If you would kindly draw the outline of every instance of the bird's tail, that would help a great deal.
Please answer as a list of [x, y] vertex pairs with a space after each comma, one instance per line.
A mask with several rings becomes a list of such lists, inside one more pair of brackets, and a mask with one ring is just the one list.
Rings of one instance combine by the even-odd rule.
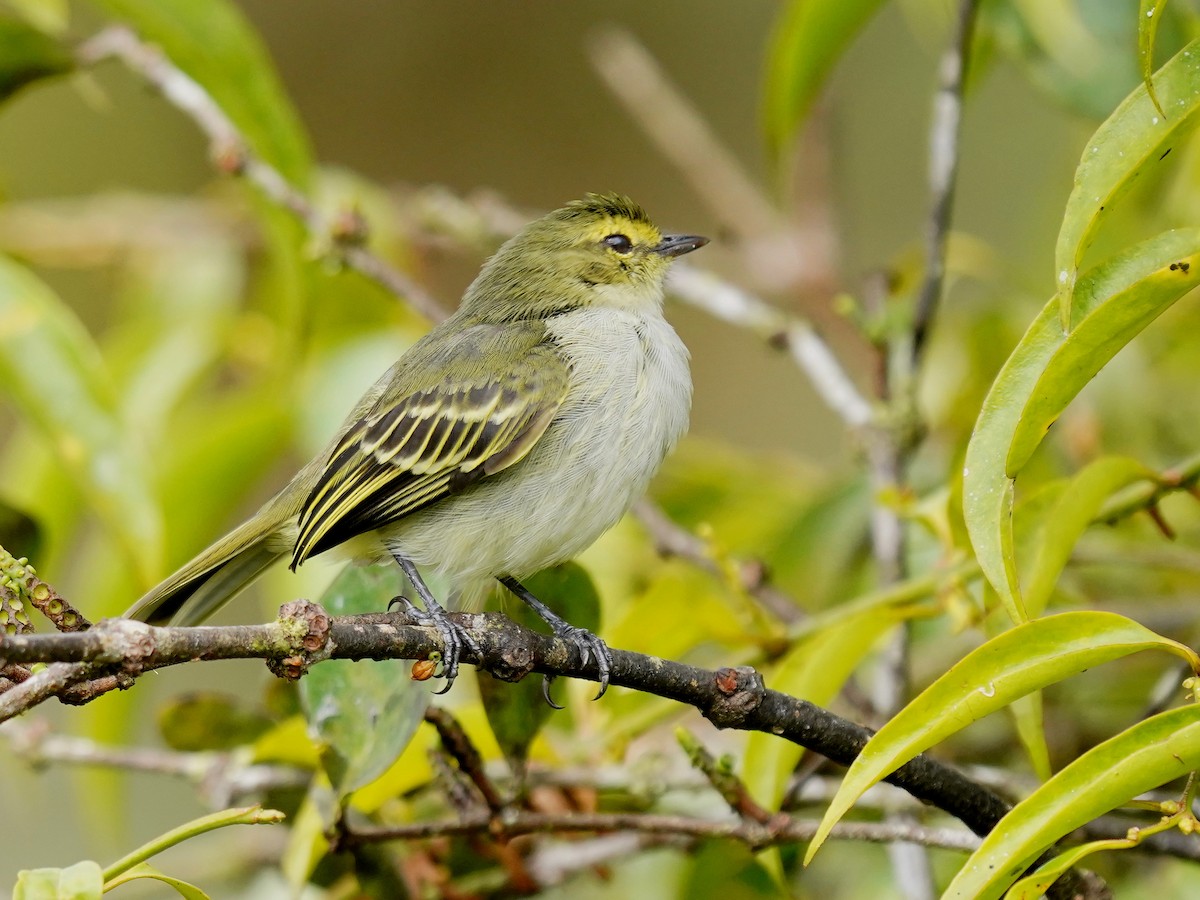
[[126, 617], [142, 620], [152, 624], [194, 625], [208, 618], [229, 601], [286, 552], [288, 546], [271, 530], [264, 530], [256, 516], [204, 551], [146, 594], [125, 613]]

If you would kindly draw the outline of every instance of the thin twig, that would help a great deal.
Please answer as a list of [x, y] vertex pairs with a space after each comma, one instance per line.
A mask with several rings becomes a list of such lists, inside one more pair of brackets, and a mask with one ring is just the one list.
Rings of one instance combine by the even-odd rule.
[[117, 58], [159, 90], [165, 99], [194, 121], [209, 140], [212, 156], [223, 171], [243, 178], [256, 186], [275, 204], [293, 213], [304, 226], [315, 244], [329, 247], [342, 263], [379, 284], [389, 292], [406, 300], [423, 315], [436, 322], [446, 318], [446, 312], [439, 303], [418, 284], [403, 273], [360, 245], [361, 231], [345, 236], [336, 222], [317, 209], [305, 194], [294, 186], [275, 168], [252, 152], [240, 131], [202, 86], [177, 67], [157, 48], [143, 41], [126, 26], [111, 26], [94, 35], [78, 48], [81, 64], [92, 65], [109, 58]]
[[[887, 490], [900, 496], [907, 488], [907, 466], [915, 445], [909, 436], [918, 432], [915, 397], [919, 364], [944, 286], [945, 258], [957, 172], [963, 93], [977, 0], [961, 0], [953, 39], [941, 59], [939, 84], [930, 134], [929, 176], [932, 199], [927, 235], [925, 272], [909, 331], [888, 345], [880, 397], [894, 405], [893, 418], [912, 421], [908, 428], [878, 428], [869, 440], [868, 453], [870, 478], [877, 497]], [[909, 691], [909, 627], [903, 624], [882, 651], [872, 687], [872, 701], [880, 718], [889, 718], [906, 702]], [[882, 585], [899, 583], [906, 575], [906, 537], [903, 522], [895, 509], [876, 498], [871, 516], [872, 550]], [[887, 847], [899, 886], [910, 900], [931, 900], [936, 894], [932, 869], [925, 849], [915, 844], [899, 843]], [[906, 825], [912, 817], [902, 812], [888, 819]]]
[[[757, 823], [742, 820], [710, 821], [679, 816], [648, 813], [538, 813], [513, 809], [498, 821], [486, 813], [479, 813], [448, 822], [427, 822], [393, 826], [363, 827], [343, 831], [339, 836], [339, 847], [387, 841], [423, 839], [441, 836], [486, 833], [498, 834], [506, 838], [524, 834], [585, 832], [596, 833], [626, 832], [681, 836], [704, 839], [723, 838], [738, 840], [755, 849], [781, 844], [809, 841], [815, 832], [818, 822], [788, 819], [777, 829], [769, 829]], [[977, 837], [963, 830], [920, 826], [902, 827], [877, 823], [843, 822], [835, 827], [830, 836], [838, 839], [885, 843], [901, 840], [912, 841], [926, 846], [968, 852], [980, 845]]]
[[6, 738], [14, 755], [36, 766], [54, 763], [80, 765], [162, 775], [182, 779], [199, 787], [212, 808], [224, 808], [248, 797], [281, 788], [302, 788], [311, 781], [312, 771], [284, 765], [254, 763], [237, 758], [236, 754], [220, 752], [187, 752], [156, 748], [107, 745], [83, 738], [53, 734], [44, 721], [28, 723], [10, 721], [0, 724], [0, 737]]
[[776, 232], [784, 226], [782, 217], [728, 149], [722, 145], [704, 118], [669, 79], [656, 60], [634, 36], [622, 29], [610, 26], [595, 34], [589, 47], [592, 66], [615, 97], [621, 102], [666, 159], [670, 161], [711, 209], [746, 235]]
[[447, 754], [454, 759], [460, 771], [470, 779], [491, 812], [496, 813], [505, 808], [506, 802], [485, 770], [482, 756], [458, 720], [447, 709], [431, 706], [425, 711], [425, 720], [434, 726], [437, 731], [443, 747]]
[[939, 85], [935, 98], [933, 118], [930, 129], [929, 177], [932, 201], [927, 230], [924, 279], [917, 300], [912, 326], [912, 351], [914, 368], [919, 360], [943, 290], [946, 251], [959, 161], [959, 141], [965, 82], [969, 64], [978, 0], [961, 0], [951, 43], [942, 56], [939, 69]]
[[673, 296], [719, 319], [757, 334], [772, 345], [786, 350], [809, 379], [821, 400], [851, 428], [861, 428], [873, 420], [873, 407], [863, 396], [829, 346], [805, 320], [787, 314], [745, 291], [708, 273], [678, 262], [668, 276], [668, 289]]
[[[643, 499], [635, 503], [632, 511], [648, 532], [659, 555], [666, 558], [677, 557], [719, 578], [727, 576], [726, 568], [720, 565], [711, 553], [707, 542], [671, 519], [661, 508], [648, 499]], [[756, 559], [732, 560], [732, 568], [739, 588], [757, 600], [772, 614], [781, 621], [790, 625], [797, 623], [805, 617], [797, 601], [771, 584], [766, 564]]]
[[716, 759], [701, 742], [685, 730], [681, 729], [677, 736], [693, 767], [700, 771], [733, 812], [744, 821], [771, 828], [782, 827], [788, 818], [786, 814], [774, 814], [760, 805], [752, 796], [747, 786], [733, 771], [726, 761]]

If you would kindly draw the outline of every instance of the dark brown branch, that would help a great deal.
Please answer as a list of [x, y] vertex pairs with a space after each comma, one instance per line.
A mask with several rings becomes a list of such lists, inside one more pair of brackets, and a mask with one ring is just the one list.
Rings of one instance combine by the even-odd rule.
[[445, 751], [457, 763], [459, 770], [469, 778], [492, 813], [498, 812], [505, 807], [505, 801], [485, 770], [483, 758], [457, 719], [445, 709], [438, 707], [429, 707], [425, 713], [425, 720], [434, 726]]
[[[411, 625], [401, 612], [331, 619], [317, 605], [298, 600], [285, 606], [278, 621], [266, 625], [181, 628], [159, 628], [123, 619], [101, 621], [89, 632], [74, 634], [21, 635], [0, 638], [0, 656], [11, 663], [60, 661], [0, 696], [0, 722], [88, 678], [108, 677], [121, 688], [145, 671], [191, 661], [239, 658], [266, 658], [275, 672], [287, 677], [300, 677], [312, 663], [324, 658], [365, 659], [424, 659], [441, 648], [433, 630]], [[872, 732], [807, 702], [764, 687], [760, 674], [749, 668], [710, 670], [621, 650], [613, 650], [612, 684], [647, 692], [696, 707], [718, 727], [770, 732], [845, 765], [853, 762]], [[453, 616], [479, 644], [481, 656], [468, 651], [462, 659], [503, 680], [516, 680], [532, 672], [597, 680], [594, 662], [581, 666], [574, 648], [563, 641], [527, 630], [499, 614], [457, 614]], [[955, 770], [920, 755], [887, 779], [921, 800], [954, 815], [978, 834], [986, 834], [1010, 808], [1003, 799]]]

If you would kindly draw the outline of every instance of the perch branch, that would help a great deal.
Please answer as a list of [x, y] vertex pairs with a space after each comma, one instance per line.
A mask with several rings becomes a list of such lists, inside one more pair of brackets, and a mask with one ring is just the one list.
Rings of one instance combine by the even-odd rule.
[[[53, 662], [52, 666], [0, 695], [0, 721], [8, 719], [70, 686], [91, 679], [108, 679], [105, 687], [126, 687], [146, 671], [190, 661], [239, 658], [265, 658], [276, 674], [295, 679], [320, 659], [425, 659], [441, 648], [434, 630], [409, 624], [403, 612], [332, 618], [314, 604], [298, 600], [284, 606], [276, 622], [250, 626], [155, 627], [125, 619], [104, 620], [87, 632], [71, 634], [17, 635], [0, 638], [0, 657], [11, 663]], [[612, 684], [647, 692], [696, 707], [718, 727], [769, 732], [795, 742], [846, 766], [853, 762], [872, 732], [805, 701], [765, 688], [760, 675], [750, 668], [710, 670], [621, 650], [613, 650]], [[462, 659], [503, 680], [514, 680], [533, 672], [598, 680], [595, 662], [581, 665], [573, 646], [558, 639], [533, 632], [499, 615], [455, 613], [454, 618], [474, 638], [482, 653], [467, 652]], [[1003, 799], [954, 770], [922, 755], [895, 772], [888, 779], [914, 796], [957, 817], [978, 834], [986, 834], [1010, 807]], [[51, 670], [60, 674], [42, 681]]]

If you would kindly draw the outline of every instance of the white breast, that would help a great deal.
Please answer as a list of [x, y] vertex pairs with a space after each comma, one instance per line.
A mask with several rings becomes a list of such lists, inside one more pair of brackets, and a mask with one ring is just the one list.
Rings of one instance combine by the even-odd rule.
[[637, 313], [606, 308], [573, 311], [550, 319], [549, 330], [572, 365], [572, 390], [547, 432], [523, 461], [464, 492], [401, 521], [388, 532], [387, 543], [420, 564], [430, 565], [448, 574], [459, 588], [475, 594], [503, 573], [521, 577], [574, 557], [620, 519], [645, 488], [667, 454], [687, 428], [692, 390], [686, 348], [658, 311]]

